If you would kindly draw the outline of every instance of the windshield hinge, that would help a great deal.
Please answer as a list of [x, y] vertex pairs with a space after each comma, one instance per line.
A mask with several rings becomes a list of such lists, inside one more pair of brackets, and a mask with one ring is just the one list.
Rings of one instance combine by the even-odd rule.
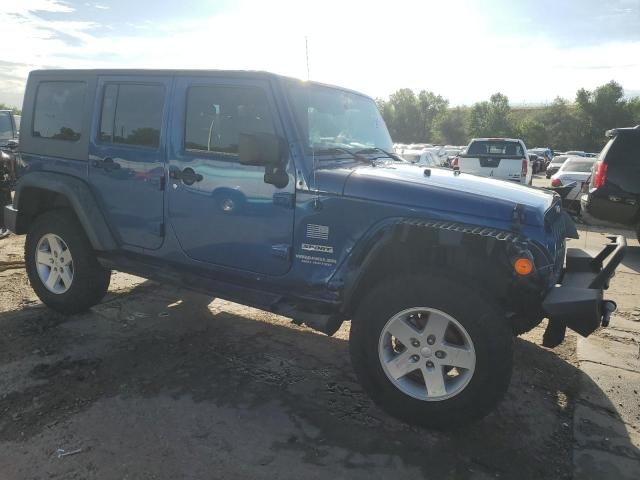
[[524, 205], [520, 204], [515, 204], [517, 205], [513, 208], [512, 215], [512, 230], [517, 231], [515, 232], [520, 232], [522, 226], [525, 222], [525, 210]]

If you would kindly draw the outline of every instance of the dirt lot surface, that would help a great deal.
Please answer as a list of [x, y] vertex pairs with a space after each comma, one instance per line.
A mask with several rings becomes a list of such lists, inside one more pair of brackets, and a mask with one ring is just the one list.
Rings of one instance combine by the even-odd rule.
[[287, 319], [232, 303], [212, 299], [169, 286], [162, 286], [120, 273], [114, 273], [109, 297], [89, 313], [67, 317], [56, 314], [41, 305], [28, 285], [22, 263], [22, 238], [11, 236], [0, 243], [0, 479], [269, 479], [476, 478], [572, 478], [573, 416], [579, 382], [574, 335], [553, 352], [540, 346], [541, 327], [517, 340], [514, 377], [505, 400], [494, 413], [482, 421], [455, 432], [441, 433], [411, 427], [385, 415], [367, 398], [355, 380], [348, 357], [348, 323], [332, 338], [292, 325]]

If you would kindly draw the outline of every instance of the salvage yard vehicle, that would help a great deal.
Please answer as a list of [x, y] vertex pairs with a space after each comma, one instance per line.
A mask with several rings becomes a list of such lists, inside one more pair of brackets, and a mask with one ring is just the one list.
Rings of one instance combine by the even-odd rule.
[[[548, 166], [546, 170], [546, 178], [550, 178], [557, 172], [567, 159], [571, 158], [570, 156], [562, 154], [564, 155], [559, 155], [554, 157]], [[579, 156], [575, 158], [580, 158]]]
[[465, 153], [458, 155], [458, 168], [460, 172], [516, 182], [531, 186], [533, 174], [526, 148], [522, 140], [505, 138], [476, 138], [471, 140]]
[[401, 154], [402, 158], [414, 164], [422, 166], [437, 167], [441, 166], [440, 160], [436, 152], [430, 149], [423, 149], [413, 150], [407, 149]]
[[597, 158], [592, 170], [588, 192], [581, 199], [582, 208], [595, 218], [634, 228], [640, 241], [640, 125], [633, 128], [619, 128], [610, 130], [606, 134], [609, 140], [605, 147]]
[[81, 312], [100, 302], [109, 287], [111, 268], [187, 287], [279, 314], [332, 336], [345, 320], [351, 320], [349, 344], [353, 369], [364, 388], [383, 409], [409, 423], [444, 429], [464, 424], [488, 414], [505, 393], [511, 377], [514, 337], [550, 318], [543, 343], [551, 348], [562, 342], [567, 326], [586, 337], [607, 321], [615, 305], [602, 297], [626, 247], [624, 237], [614, 237], [596, 258], [565, 247], [566, 238], [578, 236], [574, 225], [553, 192], [439, 168], [426, 168], [397, 160], [388, 131], [373, 99], [350, 90], [260, 72], [145, 70], [43, 70], [30, 73], [24, 102], [18, 180], [12, 205], [5, 208], [7, 223], [15, 234], [26, 234], [25, 263], [31, 285], [44, 304], [66, 315]]
[[591, 171], [596, 160], [584, 157], [571, 157], [566, 160], [555, 174], [551, 178], [551, 186], [556, 188], [572, 184], [576, 185], [566, 194], [565, 203], [568, 203], [567, 208], [574, 210], [579, 210], [580, 200], [580, 194], [585, 183], [588, 182], [591, 176]]
[[[0, 209], [11, 202], [11, 193], [15, 180], [15, 157], [13, 153], [17, 146], [18, 131], [19, 125], [16, 121], [16, 116], [9, 110], [0, 110]], [[3, 212], [0, 212], [0, 239], [8, 236], [9, 232], [4, 223], [3, 216]]]

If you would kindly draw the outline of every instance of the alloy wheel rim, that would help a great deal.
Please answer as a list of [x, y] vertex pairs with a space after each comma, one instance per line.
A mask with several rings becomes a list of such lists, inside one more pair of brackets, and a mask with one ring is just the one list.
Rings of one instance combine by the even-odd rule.
[[469, 383], [475, 370], [476, 358], [474, 346], [470, 336], [466, 330], [456, 319], [442, 311], [427, 307], [415, 307], [397, 313], [386, 323], [379, 338], [378, 353], [382, 368], [389, 380], [403, 393], [419, 400], [428, 401], [442, 401], [458, 395]]
[[72, 284], [74, 275], [74, 267], [72, 255], [66, 243], [59, 236], [50, 233], [44, 235], [38, 242], [35, 254], [36, 267], [39, 278], [46, 289], [55, 294], [62, 294], [68, 291]]

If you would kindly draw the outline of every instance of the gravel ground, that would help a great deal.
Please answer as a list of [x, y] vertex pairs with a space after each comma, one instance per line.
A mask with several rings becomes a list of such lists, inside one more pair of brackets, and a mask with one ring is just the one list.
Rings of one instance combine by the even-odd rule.
[[64, 317], [41, 306], [27, 282], [22, 263], [22, 238], [13, 236], [0, 242], [0, 478], [5, 479], [107, 479], [294, 478], [317, 479], [428, 478], [572, 478], [573, 415], [579, 382], [574, 335], [553, 352], [540, 346], [541, 327], [517, 340], [514, 376], [508, 394], [497, 410], [484, 420], [454, 432], [438, 433], [409, 426], [390, 418], [373, 405], [356, 382], [348, 357], [348, 323], [332, 338], [292, 324], [287, 319], [247, 307], [194, 294], [172, 286], [162, 286], [120, 273], [114, 273], [108, 298], [86, 314]]

